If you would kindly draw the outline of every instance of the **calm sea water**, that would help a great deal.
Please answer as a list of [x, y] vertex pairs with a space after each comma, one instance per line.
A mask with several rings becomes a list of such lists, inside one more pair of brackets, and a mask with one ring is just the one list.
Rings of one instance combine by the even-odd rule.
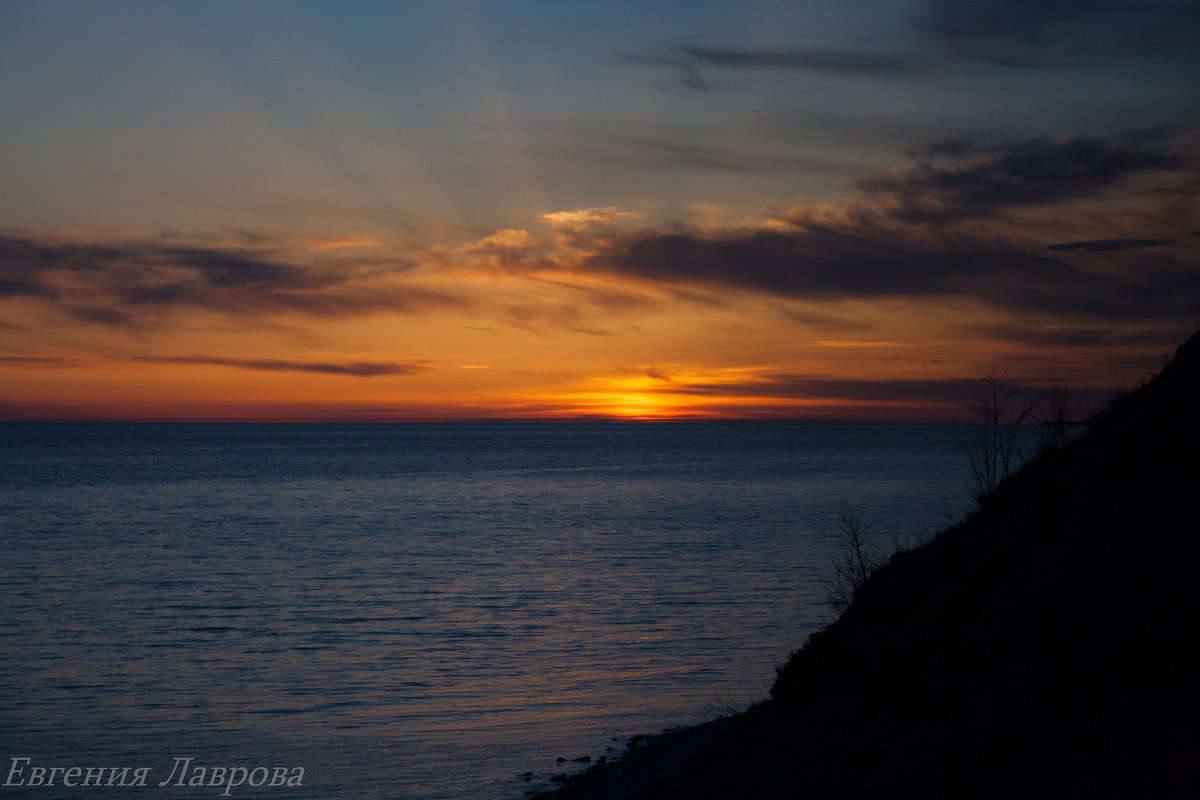
[[[33, 768], [121, 768], [150, 768], [145, 787], [65, 787], [0, 786], [1, 797], [222, 797], [226, 786], [187, 787], [203, 766], [205, 784], [218, 768], [304, 769], [302, 786], [238, 786], [225, 797], [516, 799], [583, 757], [619, 753], [627, 736], [710, 719], [728, 704], [746, 705], [767, 696], [776, 665], [829, 617], [816, 576], [828, 557], [819, 532], [834, 529], [839, 506], [850, 502], [882, 536], [933, 532], [970, 505], [962, 496], [962, 467], [948, 428], [917, 426], [671, 424], [241, 425], [0, 425], [0, 772], [28, 785]], [[182, 786], [169, 779], [175, 758], [193, 758]]]

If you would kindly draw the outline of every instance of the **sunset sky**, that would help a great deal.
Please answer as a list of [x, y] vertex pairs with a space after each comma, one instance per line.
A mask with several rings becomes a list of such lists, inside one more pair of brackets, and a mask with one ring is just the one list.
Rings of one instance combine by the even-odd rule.
[[495, 0], [491, 2], [93, 2], [0, 0], [0, 419], [360, 421], [525, 418], [750, 418], [927, 421], [961, 418], [967, 383], [988, 371], [1034, 387], [1057, 378], [1100, 400], [1149, 376], [1200, 319], [1200, 4], [1192, 0], [843, 0], [799, 1]]

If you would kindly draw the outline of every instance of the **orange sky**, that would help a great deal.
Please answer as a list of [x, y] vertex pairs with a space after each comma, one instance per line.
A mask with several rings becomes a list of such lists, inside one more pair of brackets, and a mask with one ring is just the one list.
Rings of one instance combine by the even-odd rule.
[[593, 4], [416, 4], [390, 8], [260, 3], [211, 7], [9, 3], [0, 14], [0, 420], [363, 420], [742, 418], [931, 421], [962, 418], [972, 378], [997, 372], [1032, 390], [1055, 378], [1079, 389], [1093, 406], [1151, 374], [1200, 317], [1200, 132], [1195, 109], [1195, 41], [1133, 34], [1189, 25], [1195, 13], [1168, 2], [1082, 12], [1066, 2], [1045, 20], [1009, 19], [997, 4], [908, 1], [853, 16], [840, 3], [648, 5], [630, 19]]
[[[858, 298], [853, 290], [822, 289], [822, 298], [795, 297], [789, 288], [744, 287], [718, 274], [696, 281], [589, 266], [647, 232], [609, 210], [554, 215], [529, 231], [502, 231], [478, 240], [407, 251], [364, 237], [335, 246], [318, 240], [198, 245], [127, 241], [82, 245], [69, 236], [8, 241], [9, 250], [37, 264], [38, 289], [6, 302], [4, 337], [14, 355], [0, 361], [0, 407], [9, 419], [270, 420], [431, 420], [511, 417], [648, 419], [745, 417], [916, 421], [960, 418], [970, 379], [994, 370], [1033, 387], [1057, 377], [1099, 395], [1133, 383], [1150, 372], [1175, 331], [1135, 319], [1088, 332], [1063, 323], [1052, 309], [1026, 313], [998, 306], [985, 293], [905, 290]], [[788, 242], [809, 232], [768, 219], [733, 229], [688, 228], [688, 239], [724, 244], [782, 230]]]

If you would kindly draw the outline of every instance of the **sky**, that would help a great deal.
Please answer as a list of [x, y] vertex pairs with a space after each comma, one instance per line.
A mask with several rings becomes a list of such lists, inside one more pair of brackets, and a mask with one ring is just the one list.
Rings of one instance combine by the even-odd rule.
[[393, 421], [499, 419], [789, 419], [924, 422], [963, 419], [974, 379], [996, 374], [1023, 388], [1066, 384], [1093, 406], [1151, 376], [1200, 319], [1200, 7], [1194, 0], [937, 0], [669, 2], [646, 0], [448, 0], [444, 2], [97, 2], [0, 0], [0, 420]]

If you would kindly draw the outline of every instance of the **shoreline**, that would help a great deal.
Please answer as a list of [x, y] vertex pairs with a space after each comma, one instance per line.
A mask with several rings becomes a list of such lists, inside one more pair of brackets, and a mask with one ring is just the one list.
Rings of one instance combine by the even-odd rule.
[[981, 500], [977, 511], [922, 546], [895, 555], [860, 588], [846, 612], [795, 652], [779, 672], [769, 698], [741, 713], [657, 736], [619, 757], [569, 777], [555, 790], [534, 795], [542, 800], [667, 800], [909, 797], [936, 798], [1191, 798], [1200, 786], [1200, 729], [1200, 661], [1192, 655], [1200, 597], [1192, 566], [1200, 561], [1200, 507], [1192, 500], [1200, 479], [1200, 333], [1190, 339], [1155, 379], [1114, 402], [1082, 437], [1042, 453]]

